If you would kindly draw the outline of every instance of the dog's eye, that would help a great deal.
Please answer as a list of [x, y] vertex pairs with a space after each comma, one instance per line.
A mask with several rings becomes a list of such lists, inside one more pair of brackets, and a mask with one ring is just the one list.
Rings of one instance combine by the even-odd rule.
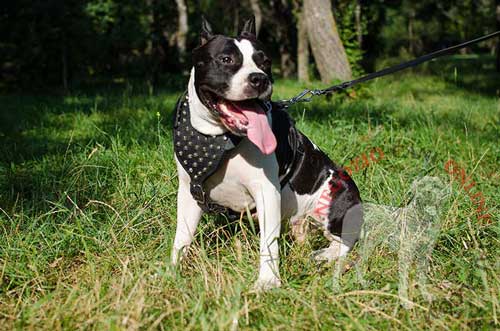
[[264, 70], [266, 70], [270, 68], [271, 66], [271, 60], [270, 60], [266, 58], [266, 59], [259, 64], [259, 67]]
[[228, 56], [225, 56], [221, 58], [221, 61], [225, 64], [231, 64], [233, 62], [232, 58]]

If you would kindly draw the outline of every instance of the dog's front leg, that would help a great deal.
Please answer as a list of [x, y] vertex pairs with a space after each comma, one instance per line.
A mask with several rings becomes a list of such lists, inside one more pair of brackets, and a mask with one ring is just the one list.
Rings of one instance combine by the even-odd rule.
[[202, 210], [191, 194], [189, 188], [189, 184], [179, 176], [180, 178], [177, 202], [177, 222], [176, 231], [171, 258], [171, 262], [174, 266], [178, 263], [186, 248], [192, 243], [198, 223], [202, 215]]
[[281, 198], [279, 188], [274, 184], [269, 182], [264, 183], [260, 182], [255, 182], [250, 185], [250, 192], [254, 199], [256, 205], [259, 222], [260, 234], [260, 260], [259, 275], [254, 289], [261, 290], [265, 290], [280, 286], [281, 282], [279, 272], [279, 254], [278, 239], [280, 235], [281, 219]]

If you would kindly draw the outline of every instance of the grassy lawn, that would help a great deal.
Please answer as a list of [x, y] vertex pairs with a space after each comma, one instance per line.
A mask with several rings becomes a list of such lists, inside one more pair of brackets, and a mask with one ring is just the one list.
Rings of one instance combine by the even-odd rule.
[[[0, 95], [0, 329], [67, 330], [82, 329], [243, 330], [428, 329], [483, 330], [500, 328], [499, 233], [500, 169], [500, 76], [493, 73], [493, 60], [459, 59], [450, 62], [436, 62], [420, 72], [404, 73], [367, 84], [349, 96], [345, 94], [289, 109], [301, 130], [337, 162], [348, 166], [354, 158], [374, 148], [381, 148], [385, 158], [353, 174], [364, 201], [399, 206], [404, 204], [411, 183], [416, 177], [428, 174], [440, 177], [453, 191], [443, 213], [443, 227], [430, 260], [429, 277], [432, 302], [421, 296], [413, 277], [409, 284], [410, 299], [417, 304], [413, 309], [404, 309], [398, 297], [397, 254], [381, 246], [371, 258], [367, 287], [360, 287], [353, 272], [346, 272], [340, 280], [340, 290], [333, 286], [334, 265], [317, 266], [309, 257], [319, 238], [315, 233], [304, 246], [293, 242], [285, 226], [280, 245], [283, 287], [261, 295], [251, 291], [257, 269], [258, 237], [248, 220], [229, 223], [222, 218], [204, 217], [188, 260], [176, 271], [168, 266], [175, 228], [177, 181], [171, 141], [171, 113], [180, 90], [164, 90], [151, 97], [141, 88], [102, 89], [97, 92], [75, 92], [68, 96]], [[491, 223], [479, 219], [469, 194], [443, 169], [446, 161], [453, 158], [476, 183], [470, 193], [482, 192]], [[274, 99], [290, 97], [304, 87], [293, 81], [277, 81]]]

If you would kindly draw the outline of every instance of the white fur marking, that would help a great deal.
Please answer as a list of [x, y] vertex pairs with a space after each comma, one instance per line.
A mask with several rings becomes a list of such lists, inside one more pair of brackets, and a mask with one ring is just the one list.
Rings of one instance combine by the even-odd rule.
[[262, 70], [258, 68], [253, 59], [252, 56], [255, 51], [250, 41], [243, 39], [241, 41], [235, 40], [233, 41], [243, 55], [243, 62], [241, 67], [237, 73], [232, 77], [229, 90], [226, 93], [225, 97], [226, 99], [235, 101], [248, 99], [253, 97], [257, 97], [257, 95], [247, 95], [246, 90], [248, 90], [249, 85], [248, 76], [253, 73], [259, 73], [266, 74]]
[[225, 133], [227, 130], [220, 122], [211, 112], [201, 101], [198, 96], [196, 92], [195, 83], [195, 70], [196, 69], [192, 68], [190, 78], [188, 85], [188, 98], [190, 110], [190, 117], [192, 126], [198, 131], [204, 134], [209, 135], [219, 135]]

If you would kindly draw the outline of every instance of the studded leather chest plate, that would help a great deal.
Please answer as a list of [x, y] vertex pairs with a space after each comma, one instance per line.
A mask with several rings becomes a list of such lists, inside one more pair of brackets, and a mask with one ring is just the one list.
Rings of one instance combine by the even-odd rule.
[[201, 133], [195, 129], [191, 124], [188, 97], [186, 92], [179, 100], [177, 104], [174, 122], [174, 149], [178, 160], [189, 175], [191, 179], [191, 183], [190, 187], [191, 193], [203, 210], [209, 212], [223, 213], [227, 211], [224, 207], [217, 205], [209, 200], [203, 186], [205, 180], [217, 170], [221, 162], [228, 153], [238, 145], [242, 138], [236, 136], [230, 133], [212, 136]]

